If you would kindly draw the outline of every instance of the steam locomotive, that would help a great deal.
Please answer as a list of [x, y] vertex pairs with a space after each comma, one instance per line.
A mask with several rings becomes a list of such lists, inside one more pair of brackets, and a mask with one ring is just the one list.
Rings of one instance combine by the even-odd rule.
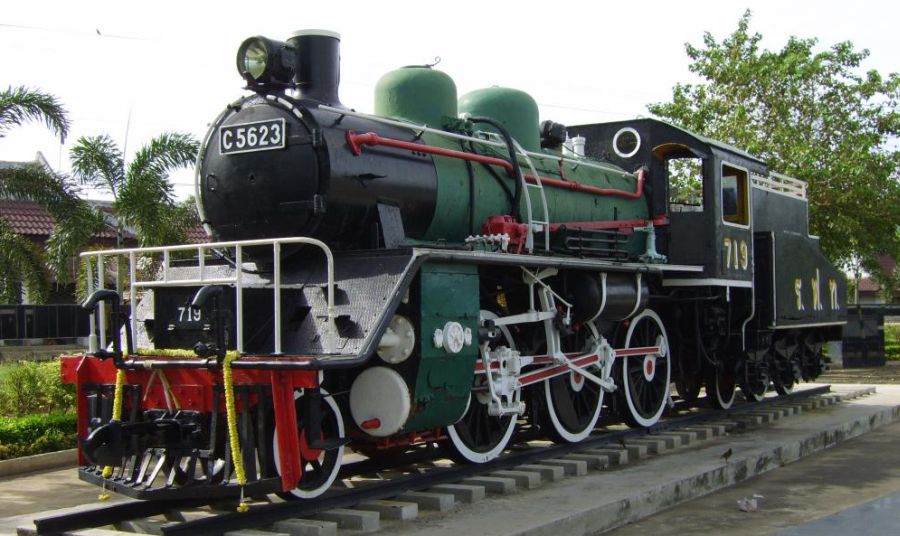
[[[338, 101], [340, 36], [329, 31], [299, 31], [284, 42], [254, 36], [240, 45], [236, 64], [250, 94], [228, 105], [213, 123], [199, 153], [195, 197], [210, 243], [85, 253], [93, 328], [89, 353], [63, 358], [63, 379], [78, 386], [81, 478], [136, 498], [224, 497], [273, 493], [302, 498], [318, 496], [335, 483], [346, 449], [374, 458], [437, 445], [458, 461], [480, 463], [499, 457], [521, 427], [559, 442], [580, 442], [596, 428], [603, 407], [635, 427], [654, 426], [671, 402], [673, 382], [680, 398], [695, 401], [704, 387], [710, 404], [728, 409], [739, 387], [747, 399], [761, 399], [770, 388], [786, 394], [797, 381], [814, 379], [823, 369], [822, 344], [840, 337], [846, 284], [809, 234], [805, 183], [772, 172], [754, 155], [652, 118], [572, 126], [539, 120], [536, 102], [523, 91], [491, 86], [458, 97], [452, 78], [430, 66], [408, 66], [387, 74], [377, 83], [374, 115], [357, 112]], [[692, 168], [698, 189], [686, 197], [675, 185], [683, 170]], [[113, 284], [110, 273], [129, 274]]]

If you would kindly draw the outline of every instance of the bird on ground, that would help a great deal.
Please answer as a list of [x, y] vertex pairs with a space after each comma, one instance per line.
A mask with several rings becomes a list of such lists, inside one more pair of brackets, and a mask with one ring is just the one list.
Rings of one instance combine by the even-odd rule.
[[624, 436], [620, 436], [618, 439], [618, 441], [622, 449], [627, 449], [626, 441], [625, 440]]
[[733, 449], [729, 448], [728, 450], [723, 453], [720, 457], [722, 459], [727, 463], [733, 453]]

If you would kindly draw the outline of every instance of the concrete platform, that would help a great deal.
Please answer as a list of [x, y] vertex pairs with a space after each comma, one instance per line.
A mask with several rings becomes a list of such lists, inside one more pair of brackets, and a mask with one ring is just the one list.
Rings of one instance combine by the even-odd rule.
[[0, 461], [0, 478], [19, 475], [41, 471], [55, 470], [62, 468], [69, 468], [74, 471], [77, 466], [77, 449], [69, 449], [63, 451], [53, 452]]
[[[900, 386], [878, 385], [876, 394], [804, 412], [801, 416], [783, 418], [763, 426], [713, 438], [705, 442], [618, 468], [590, 472], [587, 476], [546, 483], [539, 489], [508, 496], [494, 496], [446, 515], [435, 515], [421, 518], [414, 523], [391, 527], [394, 534], [450, 535], [467, 534], [502, 535], [569, 535], [595, 534], [644, 518], [678, 504], [748, 480], [894, 421], [900, 414]], [[697, 526], [688, 522], [677, 527], [677, 533], [694, 532]], [[834, 392], [848, 392], [860, 386], [834, 386]], [[728, 448], [734, 453], [727, 462], [720, 457]], [[720, 526], [708, 533], [727, 533], [725, 526]], [[747, 519], [747, 528], [759, 528], [754, 521]], [[631, 534], [661, 533], [645, 529]]]
[[[688, 533], [697, 534], [740, 536], [848, 536], [900, 534], [900, 497], [897, 492], [900, 488], [900, 420], [778, 469], [728, 488], [678, 505], [649, 517], [607, 532], [611, 536], [683, 536]], [[757, 512], [743, 512], [737, 506], [737, 500], [759, 494]]]

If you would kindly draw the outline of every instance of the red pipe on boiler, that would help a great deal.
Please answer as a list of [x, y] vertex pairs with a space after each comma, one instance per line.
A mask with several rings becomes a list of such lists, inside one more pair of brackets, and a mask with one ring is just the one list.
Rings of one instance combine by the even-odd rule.
[[[372, 132], [361, 134], [349, 130], [346, 137], [352, 153], [357, 156], [361, 154], [363, 146], [382, 146], [471, 161], [504, 168], [508, 173], [512, 173], [513, 167], [509, 161], [499, 158], [440, 147], [382, 137]], [[634, 192], [605, 188], [601, 188], [572, 181], [543, 177], [539, 177], [541, 184], [552, 187], [604, 196], [614, 196], [629, 199], [640, 199], [643, 194], [646, 170], [642, 168], [637, 172], [636, 183], [636, 188]], [[537, 178], [532, 175], [524, 174], [525, 180], [533, 184], [537, 184]]]

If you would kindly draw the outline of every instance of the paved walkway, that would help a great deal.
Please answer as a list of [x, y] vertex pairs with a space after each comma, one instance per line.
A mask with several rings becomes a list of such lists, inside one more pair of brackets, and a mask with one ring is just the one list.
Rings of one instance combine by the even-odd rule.
[[[772, 534], [788, 536], [852, 536], [874, 535], [883, 536], [900, 534], [900, 456], [900, 423], [893, 423], [794, 463], [708, 496], [684, 503], [661, 513], [605, 534], [613, 536], [682, 536], [687, 533], [702, 534], [725, 534], [739, 536], [762, 536]], [[756, 512], [742, 512], [737, 505], [737, 500], [761, 494]]]
[[781, 532], [778, 536], [823, 536], [853, 534], [862, 535], [881, 535], [900, 534], [900, 517], [898, 513], [900, 506], [900, 492], [859, 505], [841, 512], [798, 527]]

